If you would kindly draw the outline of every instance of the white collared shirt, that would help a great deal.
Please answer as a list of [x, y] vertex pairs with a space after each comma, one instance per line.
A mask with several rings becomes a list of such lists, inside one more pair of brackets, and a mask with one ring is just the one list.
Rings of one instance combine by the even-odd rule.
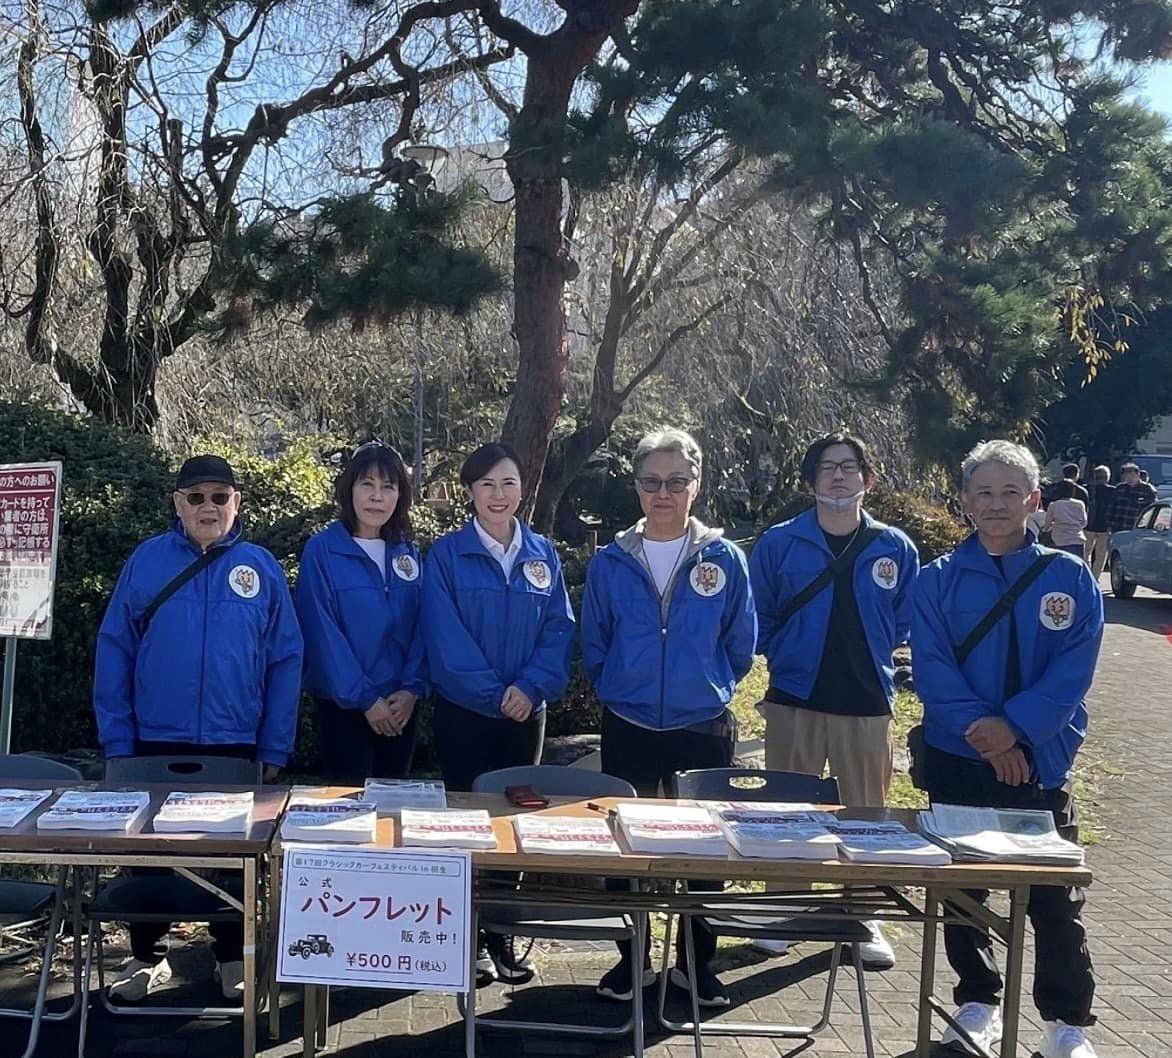
[[507, 548], [496, 540], [482, 527], [475, 517], [473, 521], [477, 533], [482, 543], [491, 556], [499, 563], [508, 581], [516, 558], [522, 546], [522, 533], [519, 519], [513, 519], [514, 530], [512, 539]]

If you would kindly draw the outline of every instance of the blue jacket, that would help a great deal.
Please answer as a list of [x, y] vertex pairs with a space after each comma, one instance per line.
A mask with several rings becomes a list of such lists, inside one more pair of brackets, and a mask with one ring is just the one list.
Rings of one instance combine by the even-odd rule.
[[[794, 698], [808, 700], [815, 687], [830, 623], [834, 584], [830, 584], [779, 627], [777, 619], [784, 607], [827, 567], [834, 558], [813, 509], [767, 529], [754, 546], [749, 565], [759, 624], [758, 651], [767, 657], [771, 686]], [[914, 585], [920, 570], [917, 549], [901, 530], [881, 524], [863, 512], [864, 528], [877, 527], [884, 530], [859, 553], [854, 564], [853, 587], [870, 654], [889, 703], [894, 697], [893, 649], [908, 638]]]
[[422, 697], [427, 694], [426, 667], [419, 617], [422, 578], [419, 552], [409, 541], [387, 545], [385, 577], [376, 564], [362, 549], [342, 522], [336, 521], [306, 542], [294, 599], [305, 642], [304, 690], [349, 709], [366, 710], [377, 700], [401, 689]]
[[437, 693], [458, 706], [492, 717], [501, 717], [500, 704], [508, 685], [517, 685], [539, 710], [566, 692], [575, 628], [558, 554], [551, 542], [522, 524], [522, 544], [507, 581], [498, 561], [486, 550], [472, 521], [437, 540], [425, 561], [422, 624], [430, 677]]
[[200, 549], [188, 539], [177, 520], [170, 531], [145, 541], [133, 552], [122, 571], [98, 632], [93, 700], [100, 740], [107, 758], [133, 755], [135, 740], [184, 742], [198, 745], [256, 744], [259, 761], [280, 766], [287, 762], [296, 734], [302, 660], [302, 639], [284, 573], [270, 551], [242, 539], [238, 523], [221, 545], [230, 551], [197, 574], [159, 607], [143, 636], [140, 621], [145, 610], [166, 584], [199, 557]]
[[981, 759], [963, 738], [971, 722], [990, 715], [1004, 718], [1031, 753], [1038, 782], [1047, 790], [1065, 784], [1087, 728], [1085, 700], [1096, 665], [1104, 622], [1102, 595], [1088, 567], [1078, 558], [1061, 552], [1018, 601], [1014, 610], [1022, 691], [1005, 701], [1004, 685], [1011, 630], [1008, 616], [996, 624], [959, 668], [953, 651], [1038, 556], [1051, 552], [1035, 542], [1003, 557], [1004, 575], [973, 534], [954, 551], [923, 569], [914, 596], [912, 643], [916, 690], [923, 701], [925, 738], [930, 745], [958, 756]]
[[581, 635], [583, 666], [602, 703], [625, 720], [656, 730], [682, 728], [718, 717], [732, 698], [737, 683], [751, 668], [758, 629], [745, 559], [741, 550], [693, 518], [683, 558], [661, 601], [643, 552], [642, 522], [620, 535], [592, 559], [588, 568], [582, 612]]

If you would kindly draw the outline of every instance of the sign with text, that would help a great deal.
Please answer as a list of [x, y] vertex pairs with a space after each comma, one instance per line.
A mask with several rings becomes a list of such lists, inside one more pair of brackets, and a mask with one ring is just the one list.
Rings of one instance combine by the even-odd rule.
[[336, 846], [284, 847], [277, 979], [283, 982], [451, 992], [469, 991], [471, 866], [468, 852], [440, 850], [359, 849]]
[[57, 552], [62, 465], [59, 461], [46, 463], [0, 465], [0, 636], [47, 640], [51, 637], [53, 601]]

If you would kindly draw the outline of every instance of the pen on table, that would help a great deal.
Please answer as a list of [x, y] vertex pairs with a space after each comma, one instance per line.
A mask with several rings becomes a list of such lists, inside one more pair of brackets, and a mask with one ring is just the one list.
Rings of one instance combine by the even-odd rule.
[[608, 817], [612, 818], [616, 816], [617, 812], [612, 808], [607, 808], [595, 802], [592, 801], [587, 803], [586, 808], [590, 810], [602, 813], [606, 813]]

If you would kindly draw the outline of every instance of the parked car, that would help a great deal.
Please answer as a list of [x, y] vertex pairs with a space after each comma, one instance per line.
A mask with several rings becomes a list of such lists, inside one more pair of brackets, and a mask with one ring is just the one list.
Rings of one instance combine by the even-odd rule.
[[1139, 585], [1164, 593], [1172, 592], [1172, 502], [1161, 500], [1147, 508], [1139, 515], [1135, 529], [1118, 531], [1111, 534], [1109, 550], [1110, 579], [1113, 592], [1117, 597], [1130, 598]]

